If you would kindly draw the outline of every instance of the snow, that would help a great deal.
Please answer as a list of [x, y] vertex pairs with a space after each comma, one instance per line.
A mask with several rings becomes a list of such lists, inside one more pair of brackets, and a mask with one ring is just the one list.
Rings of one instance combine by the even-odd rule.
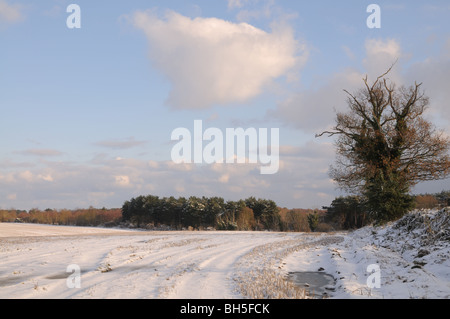
[[16, 224], [0, 223], [0, 238], [11, 237], [19, 237], [42, 236], [74, 235], [89, 234], [107, 234], [121, 232], [126, 232], [126, 230], [116, 229], [112, 229], [93, 227], [60, 226], [50, 225], [25, 224]]
[[[139, 231], [133, 230], [22, 224], [0, 223], [0, 298], [36, 298], [61, 299], [76, 298], [89, 299], [94, 298], [215, 299], [256, 298], [309, 298], [311, 294], [287, 280], [288, 272], [321, 271], [335, 277], [335, 284], [327, 287], [326, 298], [450, 298], [450, 272], [449, 209], [437, 211], [413, 212], [397, 222], [381, 227], [370, 226], [351, 232], [319, 234], [311, 233], [193, 231]], [[371, 273], [367, 269], [370, 265], [378, 267], [380, 273]], [[69, 265], [78, 265], [80, 272], [67, 271]], [[79, 273], [80, 287], [74, 287], [73, 280]], [[379, 288], [375, 286], [377, 274], [379, 274]]]
[[[308, 250], [298, 251], [285, 259], [284, 272], [301, 271], [317, 271], [320, 267], [336, 278], [335, 291], [330, 293], [333, 298], [382, 298], [386, 299], [413, 298], [450, 298], [450, 217], [449, 208], [436, 211], [415, 211], [405, 216], [398, 221], [382, 227], [365, 227], [345, 235], [343, 241], [333, 245], [312, 247]], [[368, 278], [373, 274], [366, 269], [371, 265], [378, 265], [380, 272], [380, 288], [372, 287], [368, 284]]]

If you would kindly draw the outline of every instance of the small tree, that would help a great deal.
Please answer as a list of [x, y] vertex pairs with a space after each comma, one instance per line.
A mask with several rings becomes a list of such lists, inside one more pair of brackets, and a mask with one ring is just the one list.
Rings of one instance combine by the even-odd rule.
[[319, 217], [317, 211], [315, 211], [314, 214], [308, 214], [307, 216], [308, 224], [312, 232], [314, 232], [317, 228], [319, 224]]
[[327, 211], [325, 217], [325, 221], [331, 224], [338, 229], [351, 229], [358, 228], [362, 227], [366, 225], [371, 221], [369, 217], [366, 213], [366, 204], [361, 197], [357, 196], [347, 196], [345, 197], [339, 197], [334, 199], [331, 204], [330, 207], [326, 207]]
[[253, 210], [245, 206], [245, 204], [241, 205], [236, 215], [236, 222], [239, 230], [251, 230], [254, 228], [255, 224], [255, 220], [253, 212]]
[[402, 87], [398, 88], [386, 78], [392, 67], [387, 72], [377, 78], [373, 84], [368, 83], [367, 76], [364, 80], [364, 88], [354, 95], [345, 90], [348, 96], [349, 113], [337, 113], [336, 124], [332, 130], [323, 132], [318, 135], [339, 136], [336, 142], [337, 154], [336, 165], [331, 168], [330, 175], [341, 188], [352, 193], [361, 194], [366, 198], [368, 207], [378, 223], [398, 219], [413, 206], [413, 198], [409, 194], [410, 188], [419, 182], [444, 178], [449, 174], [450, 164], [448, 152], [450, 140], [444, 133], [436, 130], [431, 123], [424, 119], [423, 114], [430, 101], [421, 90], [421, 84], [416, 84], [408, 88]]

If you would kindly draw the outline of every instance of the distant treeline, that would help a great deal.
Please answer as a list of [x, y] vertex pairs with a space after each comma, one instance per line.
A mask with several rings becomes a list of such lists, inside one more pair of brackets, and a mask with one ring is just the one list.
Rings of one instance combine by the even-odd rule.
[[[348, 196], [344, 197], [339, 197], [333, 200], [330, 206], [326, 207], [322, 207], [327, 210], [322, 221], [334, 229], [353, 229], [360, 228], [374, 222], [368, 209], [362, 197], [356, 196]], [[414, 209], [427, 209], [440, 208], [450, 206], [450, 191], [441, 191], [443, 192], [432, 194], [424, 194], [414, 195]]]
[[432, 194], [425, 194], [415, 195], [415, 206], [417, 209], [421, 209], [440, 208], [450, 206], [450, 191], [441, 191], [443, 192]]
[[102, 226], [111, 227], [115, 226], [144, 228], [151, 229], [204, 229], [209, 227], [219, 230], [274, 230], [303, 232], [331, 230], [327, 225], [308, 222], [308, 216], [323, 217], [324, 211], [308, 209], [295, 209], [279, 208], [273, 200], [257, 199], [251, 197], [245, 200], [233, 201], [225, 201], [221, 197], [204, 198], [193, 197], [185, 198], [161, 198], [150, 195], [137, 197], [125, 202], [122, 208], [116, 208], [112, 209], [91, 207], [87, 209], [77, 209], [73, 210], [63, 209], [58, 210], [48, 208], [44, 210], [33, 208], [28, 211], [12, 209], [6, 210], [0, 210], [0, 222], [16, 222], [60, 225], [83, 226]]
[[226, 201], [220, 197], [198, 197], [192, 196], [188, 198], [182, 197], [177, 198], [173, 197], [164, 197], [162, 198], [152, 195], [137, 197], [125, 202], [122, 207], [122, 216], [124, 222], [130, 222], [140, 227], [150, 224], [157, 225], [167, 225], [176, 229], [188, 228], [191, 227], [195, 229], [204, 229], [209, 227], [221, 230], [235, 230], [274, 229], [278, 230], [280, 227], [280, 217], [279, 210], [275, 202], [271, 200], [259, 199], [252, 197], [245, 200], [233, 201]]
[[0, 210], [0, 222], [20, 222], [45, 224], [60, 225], [83, 226], [105, 226], [118, 224], [122, 218], [122, 212], [120, 208], [112, 209], [101, 208], [101, 209], [91, 207], [87, 209], [66, 210], [68, 209], [57, 210], [51, 209], [42, 210], [36, 209], [30, 209], [29, 211], [21, 210]]
[[163, 224], [175, 229], [202, 229], [213, 228], [219, 230], [265, 230], [288, 231], [311, 231], [307, 218], [307, 214], [313, 214], [312, 210], [279, 208], [273, 200], [261, 199], [250, 197], [244, 200], [232, 201], [226, 201], [220, 197], [198, 197], [192, 196], [188, 198], [182, 197], [160, 197], [152, 195], [137, 197], [125, 202], [122, 207], [123, 221], [132, 223], [138, 227], [157, 227]]
[[[60, 210], [50, 209], [40, 210], [35, 208], [28, 211], [24, 210], [0, 210], [0, 222], [19, 222], [61, 225], [86, 226], [127, 226], [145, 228], [156, 228], [163, 226], [169, 229], [202, 229], [213, 228], [219, 230], [269, 230], [302, 232], [342, 230], [360, 228], [373, 222], [362, 199], [356, 196], [339, 197], [333, 200], [330, 206], [325, 207], [321, 210], [279, 208], [273, 200], [250, 198], [244, 200], [232, 201], [226, 201], [220, 197], [197, 197], [193, 196], [188, 198], [161, 197], [150, 195], [135, 197], [125, 202], [121, 208], [108, 209], [104, 208], [93, 208], [69, 210], [65, 209]], [[439, 193], [415, 195], [415, 208], [420, 209], [429, 209], [450, 206], [450, 191], [443, 191]]]

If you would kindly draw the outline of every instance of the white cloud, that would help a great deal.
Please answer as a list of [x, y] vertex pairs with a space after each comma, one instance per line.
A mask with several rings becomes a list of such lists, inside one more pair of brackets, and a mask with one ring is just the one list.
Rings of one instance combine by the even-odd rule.
[[441, 52], [436, 56], [432, 56], [405, 67], [406, 63], [410, 57], [403, 52], [399, 42], [392, 39], [381, 40], [377, 39], [370, 39], [365, 42], [366, 55], [362, 61], [363, 71], [355, 68], [345, 68], [341, 72], [330, 75], [320, 86], [314, 89], [294, 93], [278, 104], [275, 110], [269, 111], [268, 115], [279, 119], [285, 124], [311, 134], [319, 133], [334, 125], [336, 111], [347, 111], [347, 95], [343, 90], [353, 93], [364, 86], [363, 81], [367, 74], [369, 82], [384, 73], [393, 63], [397, 62], [387, 77], [398, 86], [409, 86], [415, 83], [423, 83], [422, 88], [430, 99], [429, 113], [433, 115], [433, 121], [439, 128], [445, 128], [450, 122], [450, 109], [447, 104], [450, 99], [450, 90], [447, 89], [450, 82], [450, 38], [448, 38]]
[[[402, 51], [399, 42], [393, 39], [381, 40], [383, 39], [368, 39], [365, 44], [366, 52], [366, 57], [363, 61], [363, 65], [367, 74], [369, 79], [373, 79], [387, 71], [388, 68], [403, 57]], [[400, 73], [400, 66], [392, 69], [388, 76], [394, 82], [398, 84], [403, 82]]]
[[115, 176], [115, 184], [122, 187], [126, 187], [130, 186], [130, 180], [129, 176], [123, 175], [119, 175], [121, 176]]
[[[384, 73], [398, 59], [403, 56], [400, 45], [397, 41], [391, 39], [383, 40], [370, 39], [365, 42], [366, 55], [363, 60], [364, 72], [354, 68], [346, 68], [338, 73], [332, 74], [317, 88], [295, 93], [279, 104], [276, 110], [268, 112], [270, 116], [280, 119], [284, 123], [308, 133], [319, 133], [334, 124], [335, 115], [336, 111], [342, 111], [346, 110], [347, 94], [343, 91], [344, 89], [352, 93], [363, 87], [363, 79], [367, 74], [369, 82], [374, 80], [378, 76]], [[389, 78], [397, 84], [403, 84], [403, 80], [400, 74], [401, 67], [397, 64], [389, 74]]]
[[39, 180], [40, 179], [48, 182], [52, 182], [54, 181], [52, 176], [49, 174], [43, 175], [41, 174], [37, 176]]
[[149, 160], [151, 161], [147, 161], [149, 162], [147, 163], [150, 168], [156, 169], [160, 166], [159, 165], [157, 161]]
[[0, 0], [0, 22], [12, 23], [17, 22], [23, 19], [23, 15], [21, 11], [21, 6], [19, 5], [14, 4], [10, 4], [5, 0]]
[[25, 171], [16, 172], [14, 173], [12, 172], [5, 176], [0, 175], [0, 182], [3, 182], [7, 184], [15, 183], [19, 183], [22, 181], [24, 181], [28, 183], [36, 183], [42, 181], [49, 182], [53, 182], [54, 180], [53, 176], [47, 172], [35, 173], [34, 173], [29, 170], [25, 170]]
[[228, 8], [231, 9], [237, 8], [241, 8], [247, 0], [228, 0]]
[[15, 194], [11, 194], [7, 195], [7, 199], [13, 201], [15, 201], [17, 198], [17, 194], [13, 193]]
[[19, 178], [24, 180], [28, 182], [32, 182], [34, 177], [33, 176], [32, 172], [31, 172], [27, 170], [27, 171], [20, 172], [18, 175]]
[[449, 86], [450, 80], [450, 37], [448, 37], [439, 55], [430, 57], [415, 63], [407, 70], [406, 75], [407, 80], [412, 84], [415, 81], [421, 83], [426, 95], [430, 97], [430, 108], [429, 110], [437, 121], [444, 122], [448, 129], [450, 125], [450, 106], [449, 108], [450, 94]]
[[269, 116], [278, 118], [284, 123], [308, 133], [314, 134], [326, 129], [334, 123], [335, 114], [335, 110], [344, 110], [346, 106], [346, 93], [342, 90], [346, 89], [351, 92], [360, 87], [362, 83], [363, 74], [353, 69], [347, 69], [341, 73], [332, 76], [319, 88], [305, 92], [299, 92], [293, 94], [278, 105], [275, 111], [269, 111]]
[[5, 175], [1, 174], [0, 175], [0, 183], [2, 183], [6, 185], [10, 183], [14, 183], [16, 180], [14, 174], [15, 173], [10, 172]]
[[172, 88], [167, 103], [174, 108], [196, 109], [207, 108], [214, 105], [240, 102], [244, 102], [262, 93], [265, 88], [278, 78], [289, 75], [294, 69], [305, 62], [307, 55], [305, 48], [295, 39], [292, 29], [285, 24], [274, 25], [271, 32], [264, 31], [246, 23], [234, 23], [215, 18], [199, 18], [191, 19], [169, 10], [163, 18], [159, 18], [153, 11], [136, 12], [133, 17], [133, 22], [136, 27], [144, 31], [150, 44], [150, 57], [155, 67], [161, 71], [171, 82]]
[[223, 174], [223, 175], [219, 177], [219, 182], [224, 183], [228, 183], [230, 176], [229, 174]]
[[15, 153], [27, 156], [35, 156], [44, 157], [59, 156], [63, 155], [63, 153], [57, 150], [51, 149], [27, 149], [29, 150], [19, 151], [15, 152]]
[[228, 0], [228, 10], [237, 10], [236, 17], [237, 21], [247, 22], [255, 20], [268, 19], [272, 19], [276, 16], [278, 20], [283, 20], [290, 19], [293, 17], [297, 17], [297, 14], [292, 12], [285, 12], [282, 7], [274, 0]]
[[120, 150], [132, 148], [141, 145], [148, 143], [144, 141], [139, 141], [137, 140], [133, 137], [128, 137], [130, 138], [119, 140], [121, 139], [113, 139], [96, 142], [95, 145], [113, 149]]

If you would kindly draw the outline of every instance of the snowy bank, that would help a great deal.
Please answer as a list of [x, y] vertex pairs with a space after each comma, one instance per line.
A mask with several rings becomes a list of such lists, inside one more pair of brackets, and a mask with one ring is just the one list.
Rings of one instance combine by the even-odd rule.
[[450, 298], [450, 220], [449, 207], [439, 210], [424, 210], [411, 212], [395, 222], [380, 227], [368, 226], [346, 234], [343, 242], [325, 246], [313, 247], [304, 251], [299, 251], [285, 259], [282, 267], [286, 274], [290, 272], [301, 271], [315, 271], [319, 269], [332, 275], [335, 279], [335, 287], [330, 289], [327, 297], [338, 298]]

